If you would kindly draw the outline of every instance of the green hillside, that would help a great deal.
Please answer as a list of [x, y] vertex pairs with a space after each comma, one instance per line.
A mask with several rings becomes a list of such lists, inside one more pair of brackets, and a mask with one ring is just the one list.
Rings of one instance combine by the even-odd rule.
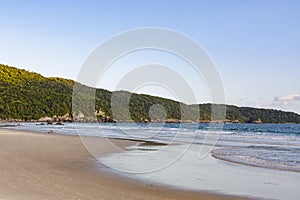
[[[113, 93], [107, 90], [90, 88], [70, 80], [59, 78], [45, 78], [39, 74], [0, 64], [0, 119], [5, 120], [17, 119], [24, 120], [37, 120], [43, 117], [62, 116], [69, 113], [72, 118], [72, 113], [78, 116], [79, 113], [85, 116], [82, 120], [104, 119], [115, 119], [121, 121], [151, 121], [149, 114], [149, 109], [154, 105], [159, 104], [163, 106], [166, 112], [167, 118], [174, 121], [182, 119], [196, 121], [207, 121], [211, 120], [211, 109], [213, 105], [215, 110], [222, 109], [225, 105], [204, 104], [196, 105], [186, 105], [172, 100], [141, 94], [133, 94], [123, 91]], [[239, 107], [226, 105], [226, 119], [229, 121], [250, 122], [260, 121], [263, 123], [300, 123], [300, 115], [294, 113], [268, 109], [262, 109], [243, 107]], [[77, 91], [72, 105], [72, 95], [74, 84]], [[125, 99], [129, 99], [129, 105], [122, 105]], [[129, 109], [129, 116], [125, 114], [128, 107]], [[112, 95], [118, 98], [112, 98], [116, 101], [111, 102]], [[217, 116], [212, 119], [221, 119], [221, 116]], [[111, 103], [115, 104], [111, 111]], [[95, 118], [94, 111], [98, 112]], [[184, 107], [184, 113], [181, 112]], [[200, 111], [198, 114], [198, 107]]]

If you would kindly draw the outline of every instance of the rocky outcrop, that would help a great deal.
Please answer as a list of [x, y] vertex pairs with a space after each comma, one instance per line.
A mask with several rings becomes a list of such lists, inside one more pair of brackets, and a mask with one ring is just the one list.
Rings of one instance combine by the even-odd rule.
[[43, 122], [41, 123], [47, 122], [49, 124], [56, 123], [54, 122], [58, 123], [67, 122], [71, 122], [73, 121], [69, 114], [69, 113], [64, 114], [66, 115], [61, 116], [57, 116], [55, 115], [51, 117], [43, 117], [37, 120], [37, 122]]

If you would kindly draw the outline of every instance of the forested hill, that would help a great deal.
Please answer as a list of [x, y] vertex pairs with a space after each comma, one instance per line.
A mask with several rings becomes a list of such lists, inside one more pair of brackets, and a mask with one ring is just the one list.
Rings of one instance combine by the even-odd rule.
[[[0, 119], [5, 120], [19, 119], [20, 120], [36, 120], [46, 117], [61, 116], [73, 120], [73, 116], [82, 120], [93, 119], [89, 117], [85, 110], [72, 110], [72, 92], [75, 81], [59, 78], [45, 78], [39, 74], [16, 68], [0, 64]], [[157, 104], [162, 105], [166, 111], [166, 118], [170, 121], [180, 121], [181, 117], [181, 106], [184, 105], [172, 100], [141, 94], [132, 94], [123, 91], [119, 94], [130, 96], [129, 106], [130, 120], [127, 115], [122, 117], [122, 108], [118, 109], [120, 117], [116, 120], [131, 121], [154, 121], [160, 119], [151, 119], [148, 114], [151, 106]], [[239, 107], [226, 105], [226, 120], [234, 122], [247, 122], [251, 123], [255, 122], [270, 123], [300, 123], [300, 115], [294, 113], [268, 109], [262, 109], [243, 107]], [[95, 95], [95, 103], [94, 107], [96, 112], [96, 117], [98, 120], [109, 119], [111, 120], [115, 119], [112, 113], [111, 106], [111, 102], [112, 92], [101, 89], [97, 89]], [[199, 107], [200, 113], [197, 121], [207, 121], [211, 120], [211, 106], [220, 107], [224, 105], [200, 104]], [[79, 84], [82, 90], [80, 95], [84, 100], [87, 91], [93, 89]], [[75, 108], [81, 108], [85, 106], [83, 101], [76, 102], [83, 105], [76, 105]], [[185, 105], [192, 111], [195, 105], [191, 106]], [[196, 121], [192, 115], [190, 120]]]

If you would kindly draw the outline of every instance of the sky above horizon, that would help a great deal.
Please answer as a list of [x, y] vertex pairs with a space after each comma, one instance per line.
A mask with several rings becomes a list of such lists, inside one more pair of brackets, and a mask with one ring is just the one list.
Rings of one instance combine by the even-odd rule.
[[[299, 79], [300, 71], [300, 1], [283, 0], [267, 1], [250, 0], [246, 1], [231, 0], [225, 1], [192, 1], [160, 0], [146, 1], [131, 0], [125, 1], [70, 1], [66, 0], [40, 1], [10, 1], [0, 0], [0, 63], [17, 67], [40, 73], [48, 77], [53, 76], [73, 79], [75, 80], [83, 63], [89, 55], [99, 44], [118, 33], [141, 27], [158, 27], [170, 29], [180, 32], [192, 38], [202, 46], [213, 61], [222, 79], [226, 97], [226, 103], [241, 106], [249, 106], [280, 109], [300, 113], [300, 83]], [[115, 82], [107, 80], [103, 88], [112, 89]], [[153, 89], [148, 93], [169, 97], [161, 91]], [[113, 74], [118, 71], [117, 67], [112, 73]]]

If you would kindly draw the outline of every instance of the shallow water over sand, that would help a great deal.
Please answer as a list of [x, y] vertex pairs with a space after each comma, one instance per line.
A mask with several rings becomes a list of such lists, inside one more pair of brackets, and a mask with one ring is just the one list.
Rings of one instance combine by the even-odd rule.
[[[183, 156], [168, 166], [153, 171], [149, 173], [138, 173], [134, 174], [128, 173], [125, 175], [155, 184], [159, 184], [192, 190], [196, 190], [217, 192], [226, 194], [247, 196], [257, 198], [298, 200], [300, 195], [300, 173], [267, 169], [237, 164], [216, 159], [209, 155], [204, 158], [199, 158], [199, 154], [200, 145], [192, 145], [184, 154]], [[164, 165], [163, 161], [168, 159], [175, 152], [186, 148], [187, 147], [174, 145], [167, 151], [161, 151], [159, 155], [151, 156], [151, 153], [142, 155], [150, 162], [138, 158], [139, 153], [139, 149], [109, 156], [104, 158], [100, 158], [101, 162], [109, 166], [117, 166], [116, 169], [124, 171], [136, 170], [136, 172], [151, 168], [155, 169], [159, 164]], [[149, 149], [156, 148], [149, 145]], [[211, 148], [206, 146], [205, 148]]]
[[[49, 125], [37, 125], [33, 123], [24, 123], [14, 129], [31, 130], [45, 132], [52, 130], [56, 133], [63, 134], [97, 136], [111, 138], [133, 139], [134, 140], [160, 142], [168, 145], [149, 145], [135, 146], [120, 154], [115, 154], [108, 157], [98, 158], [102, 163], [116, 170], [143, 180], [187, 189], [215, 191], [228, 194], [245, 195], [276, 199], [297, 199], [300, 195], [298, 191], [300, 187], [300, 125], [272, 124], [226, 124], [220, 127], [213, 127], [208, 124], [161, 124], [157, 123], [143, 124], [128, 123], [112, 124], [84, 123], [78, 124], [72, 123], [61, 126]], [[90, 144], [83, 142], [88, 150]]]

